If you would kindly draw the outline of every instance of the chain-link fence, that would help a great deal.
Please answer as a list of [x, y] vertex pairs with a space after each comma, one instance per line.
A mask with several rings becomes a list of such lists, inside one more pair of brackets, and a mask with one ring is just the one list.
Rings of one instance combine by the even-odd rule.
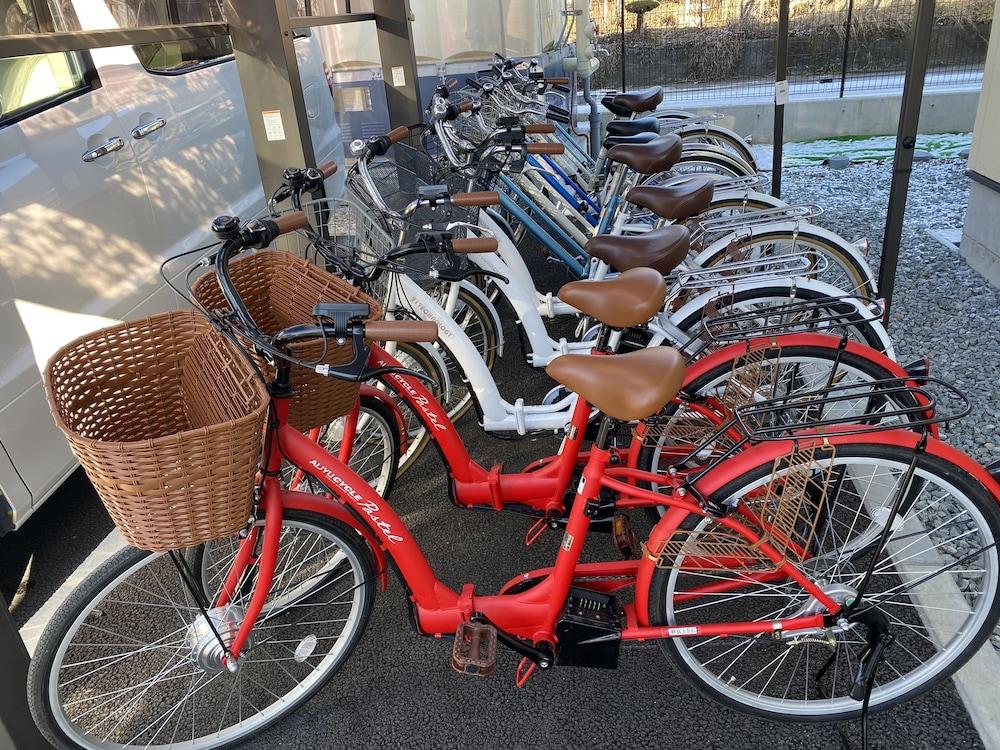
[[[595, 77], [595, 85], [613, 90], [663, 84], [667, 100], [688, 100], [734, 98], [770, 98], [773, 89], [778, 0], [592, 0], [591, 12], [597, 26], [599, 43], [610, 52]], [[791, 0], [788, 45], [788, 74], [792, 96], [821, 94], [834, 96], [867, 91], [901, 91], [908, 41], [916, 0]], [[993, 0], [939, 0], [929, 53], [927, 85], [932, 87], [976, 85], [982, 78], [993, 10]]]

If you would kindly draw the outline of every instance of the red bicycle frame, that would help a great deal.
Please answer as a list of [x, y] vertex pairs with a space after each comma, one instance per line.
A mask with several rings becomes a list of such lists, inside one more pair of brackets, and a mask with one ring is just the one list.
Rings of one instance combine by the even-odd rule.
[[[272, 585], [285, 509], [304, 509], [336, 518], [357, 529], [369, 543], [383, 573], [386, 555], [397, 565], [412, 602], [418, 631], [426, 635], [449, 635], [478, 612], [500, 629], [534, 644], [556, 645], [555, 627], [571, 587], [577, 578], [625, 577], [637, 584], [637, 606], [626, 606], [626, 625], [620, 636], [626, 640], [702, 635], [726, 635], [767, 633], [824, 627], [824, 614], [765, 621], [714, 623], [685, 627], [649, 627], [646, 612], [648, 580], [655, 562], [649, 559], [580, 564], [579, 559], [591, 522], [587, 507], [598, 500], [602, 487], [619, 493], [618, 508], [663, 505], [669, 508], [650, 541], [670, 533], [690, 513], [704, 515], [699, 505], [680, 493], [661, 494], [626, 484], [621, 478], [663, 483], [663, 477], [614, 464], [607, 446], [597, 445], [590, 450], [573, 500], [563, 538], [553, 566], [535, 573], [540, 582], [519, 594], [504, 593], [480, 596], [470, 583], [455, 591], [438, 579], [415, 539], [394, 509], [348, 466], [287, 423], [288, 400], [275, 397], [261, 501], [264, 525], [256, 527], [242, 542], [214, 606], [225, 606], [251, 564], [258, 567], [254, 588], [241, 626], [230, 648], [231, 657], [238, 658], [263, 607]], [[720, 522], [743, 536], [776, 565], [769, 576], [795, 581], [833, 615], [839, 606], [740, 519], [727, 517]], [[287, 460], [328, 488], [329, 497], [282, 491], [277, 474]], [[720, 470], [735, 463], [719, 482], [728, 481], [744, 470], [751, 450], [719, 465]], [[420, 385], [415, 379], [400, 375], [416, 390]], [[589, 413], [590, 407], [581, 401], [580, 410]]]

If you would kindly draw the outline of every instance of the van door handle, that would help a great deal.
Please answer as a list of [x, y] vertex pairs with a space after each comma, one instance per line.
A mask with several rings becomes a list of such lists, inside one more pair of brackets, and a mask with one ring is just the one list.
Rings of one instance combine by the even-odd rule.
[[166, 120], [163, 118], [158, 118], [150, 122], [142, 125], [139, 125], [132, 129], [131, 134], [134, 139], [142, 139], [163, 128], [166, 124]]
[[92, 162], [99, 158], [120, 150], [124, 147], [125, 143], [123, 139], [118, 136], [114, 136], [95, 148], [85, 152], [82, 156], [82, 160], [87, 163]]

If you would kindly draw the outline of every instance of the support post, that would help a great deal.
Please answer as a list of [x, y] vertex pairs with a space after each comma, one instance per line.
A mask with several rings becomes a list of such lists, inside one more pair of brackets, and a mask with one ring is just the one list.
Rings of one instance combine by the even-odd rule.
[[290, 166], [306, 167], [315, 165], [315, 159], [294, 45], [294, 37], [289, 17], [287, 0], [225, 0], [224, 5], [249, 122], [265, 195], [269, 196], [281, 182], [283, 169]]
[[52, 748], [41, 735], [34, 722], [29, 711], [25, 689], [29, 658], [23, 642], [9, 615], [7, 601], [0, 595], [0, 671], [4, 676], [0, 690], [0, 747], [18, 750], [43, 750]]
[[422, 122], [422, 104], [419, 93], [417, 67], [412, 39], [411, 16], [408, 0], [374, 0], [373, 4], [382, 69], [382, 75], [386, 93], [390, 128]]
[[845, 32], [844, 48], [842, 60], [840, 89], [839, 94], [840, 99], [844, 97], [846, 81], [852, 25], [853, 25], [853, 16], [854, 0], [849, 0], [848, 5]]
[[621, 92], [626, 92], [626, 71], [625, 67], [626, 63], [625, 22], [625, 0], [621, 0], [620, 5], [620, 52]]
[[783, 148], [784, 111], [785, 107], [784, 100], [787, 96], [787, 88], [784, 96], [779, 96], [779, 84], [787, 86], [787, 50], [789, 19], [789, 0], [779, 0], [779, 7], [776, 52], [775, 91], [774, 122], [772, 144], [773, 144], [771, 188], [772, 196], [780, 198]]
[[880, 294], [885, 300], [885, 316], [887, 321], [894, 289], [908, 189], [918, 128], [921, 103], [928, 58], [929, 45], [935, 10], [935, 0], [917, 0], [908, 56], [896, 139], [893, 169], [879, 271], [878, 286]]

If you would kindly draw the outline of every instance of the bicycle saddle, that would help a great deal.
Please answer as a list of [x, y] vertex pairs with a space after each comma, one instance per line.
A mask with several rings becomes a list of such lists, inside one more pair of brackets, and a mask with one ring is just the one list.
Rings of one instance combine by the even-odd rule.
[[629, 120], [612, 120], [607, 124], [606, 133], [610, 136], [626, 136], [635, 135], [641, 133], [658, 133], [660, 128], [659, 120], [652, 116]]
[[605, 149], [609, 149], [616, 145], [627, 144], [641, 144], [648, 143], [654, 140], [659, 136], [655, 133], [649, 132], [642, 132], [632, 135], [610, 135], [605, 138], [603, 145]]
[[663, 88], [657, 85], [643, 90], [607, 95], [602, 98], [602, 104], [610, 111], [619, 117], [626, 117], [654, 110], [663, 100]]
[[545, 369], [548, 375], [608, 416], [621, 421], [633, 421], [647, 418], [658, 412], [676, 395], [683, 383], [685, 368], [682, 356], [674, 348], [658, 346], [615, 356], [563, 355], [553, 359]]
[[653, 269], [665, 276], [675, 269], [687, 256], [690, 244], [690, 234], [686, 227], [678, 224], [650, 230], [644, 234], [624, 236], [618, 235], [597, 235], [586, 243], [585, 250], [591, 256], [605, 262], [616, 271], [623, 272], [634, 268], [645, 267]]
[[608, 151], [608, 158], [613, 161], [624, 164], [639, 174], [649, 175], [668, 170], [676, 164], [682, 154], [682, 144], [681, 139], [676, 133], [663, 136], [659, 136], [648, 143], [642, 144], [624, 144], [615, 146]]
[[559, 299], [573, 306], [589, 317], [614, 328], [628, 328], [645, 324], [663, 307], [666, 294], [666, 285], [662, 274], [652, 269], [643, 267], [629, 270], [612, 279], [604, 280], [584, 280], [567, 283], [558, 292]]
[[631, 189], [626, 195], [626, 200], [650, 211], [660, 218], [683, 221], [696, 216], [709, 207], [714, 194], [715, 181], [709, 177], [692, 177], [670, 185], [641, 185]]

